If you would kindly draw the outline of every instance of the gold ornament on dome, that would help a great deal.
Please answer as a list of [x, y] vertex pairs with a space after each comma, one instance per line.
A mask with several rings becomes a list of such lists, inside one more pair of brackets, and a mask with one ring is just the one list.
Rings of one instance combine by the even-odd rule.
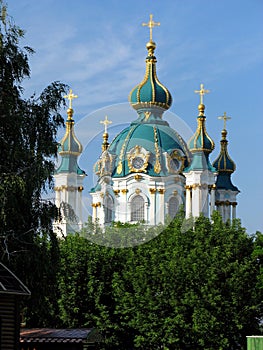
[[200, 84], [200, 90], [195, 90], [194, 92], [199, 94], [200, 96], [200, 103], [198, 107], [199, 112], [199, 116], [204, 116], [205, 105], [204, 105], [203, 101], [204, 95], [210, 92], [210, 90], [204, 89], [204, 85], [202, 84]]
[[153, 128], [154, 132], [154, 144], [155, 148], [156, 160], [154, 165], [154, 169], [155, 173], [159, 174], [161, 171], [160, 154], [158, 142], [157, 131], [156, 127]]
[[232, 118], [229, 116], [228, 117], [225, 111], [223, 116], [220, 116], [217, 118], [224, 121], [224, 130], [226, 130], [226, 122]]
[[71, 90], [70, 88], [69, 94], [64, 96], [63, 97], [69, 100], [69, 109], [72, 109], [72, 101], [73, 99], [78, 98], [78, 96], [73, 94], [72, 88]]
[[113, 156], [107, 151], [103, 153], [101, 157], [96, 163], [94, 166], [94, 172], [99, 176], [112, 175], [113, 165], [114, 156]]
[[195, 90], [194, 92], [199, 94], [200, 96], [200, 103], [201, 105], [205, 104], [203, 102], [203, 96], [208, 93], [210, 92], [210, 90], [204, 89], [204, 84], [200, 84], [200, 90]]
[[144, 113], [145, 117], [144, 119], [146, 122], [149, 118], [151, 114], [151, 112], [147, 111], [145, 112]]
[[149, 27], [150, 33], [150, 42], [154, 41], [152, 39], [152, 29], [156, 26], [160, 26], [160, 22], [154, 22], [153, 20], [153, 16], [154, 15], [150, 14], [150, 19], [148, 23], [142, 23], [142, 26], [145, 26]]
[[184, 169], [185, 157], [181, 151], [182, 150], [176, 149], [169, 154], [167, 152], [165, 155], [166, 161], [166, 165], [169, 172], [176, 174], [181, 173], [183, 170]]
[[104, 120], [100, 121], [101, 122], [99, 123], [104, 125], [104, 133], [108, 133], [107, 132], [108, 125], [112, 124], [112, 121], [108, 120], [108, 116], [106, 115]]
[[127, 156], [128, 160], [128, 164], [130, 172], [146, 172], [146, 170], [148, 166], [148, 162], [150, 155], [151, 154], [142, 147], [138, 145], [137, 145], [132, 149], [131, 149]]

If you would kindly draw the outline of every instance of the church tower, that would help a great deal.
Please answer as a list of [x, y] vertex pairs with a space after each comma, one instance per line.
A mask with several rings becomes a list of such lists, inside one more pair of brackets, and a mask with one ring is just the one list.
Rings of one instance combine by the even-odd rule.
[[152, 39], [152, 29], [160, 23], [154, 22], [151, 14], [149, 22], [142, 25], [150, 27], [150, 40], [146, 45], [147, 51], [145, 76], [141, 83], [135, 86], [130, 93], [129, 98], [130, 103], [137, 113], [137, 119], [115, 137], [107, 149], [103, 151], [101, 157], [95, 165], [95, 172], [98, 176], [98, 181], [96, 185], [91, 191], [93, 211], [93, 219], [97, 219], [101, 225], [116, 221], [133, 223], [142, 221], [148, 225], [156, 225], [165, 221], [166, 216], [174, 217], [180, 205], [184, 203], [184, 191], [185, 179], [182, 173], [184, 168], [189, 165], [190, 155], [187, 146], [182, 138], [163, 118], [164, 112], [169, 109], [172, 103], [172, 98], [168, 89], [159, 81], [156, 71], [155, 43]]
[[199, 113], [197, 120], [197, 129], [195, 133], [189, 141], [188, 146], [192, 154], [192, 158], [190, 166], [185, 169], [184, 173], [186, 180], [186, 205], [185, 203], [186, 218], [193, 217], [198, 217], [202, 212], [206, 217], [210, 217], [215, 208], [215, 178], [217, 173], [215, 168], [210, 164], [209, 155], [214, 150], [214, 143], [207, 133], [205, 124], [206, 120], [205, 112], [205, 106], [203, 102], [203, 98], [204, 94], [209, 92], [209, 90], [205, 90], [203, 84], [201, 84], [200, 89], [195, 91], [195, 92], [200, 94], [200, 103], [198, 107]]
[[73, 119], [72, 99], [78, 97], [72, 93], [72, 89], [66, 97], [69, 101], [69, 107], [67, 111], [66, 132], [59, 144], [58, 152], [61, 157], [61, 162], [54, 175], [55, 185], [54, 189], [55, 191], [55, 204], [61, 211], [61, 220], [54, 223], [54, 231], [60, 236], [65, 236], [70, 232], [79, 231], [82, 227], [82, 201], [83, 181], [86, 175], [84, 171], [78, 166], [78, 158], [82, 151], [82, 146], [75, 134], [74, 129], [74, 125], [75, 123]]
[[232, 173], [235, 171], [236, 167], [235, 163], [230, 157], [228, 153], [228, 142], [226, 138], [227, 134], [226, 125], [226, 121], [232, 118], [227, 116], [225, 111], [223, 116], [217, 118], [224, 120], [224, 128], [221, 133], [222, 134], [220, 154], [214, 162], [213, 165], [216, 169], [218, 173], [216, 184], [216, 202], [215, 202], [217, 209], [221, 215], [224, 222], [225, 221], [229, 220], [236, 218], [236, 207], [237, 203], [236, 198], [237, 194], [240, 192], [237, 187], [232, 184], [231, 177]]

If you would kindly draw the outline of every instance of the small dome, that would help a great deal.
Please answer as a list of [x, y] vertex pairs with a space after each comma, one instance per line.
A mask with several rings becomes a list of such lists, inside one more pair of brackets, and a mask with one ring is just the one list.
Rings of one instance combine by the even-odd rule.
[[73, 154], [79, 156], [82, 152], [82, 146], [78, 139], [77, 138], [74, 132], [74, 120], [72, 119], [73, 111], [72, 109], [68, 109], [67, 114], [68, 112], [68, 118], [66, 122], [66, 132], [62, 140], [60, 141], [58, 151], [60, 155], [65, 154]]
[[143, 81], [134, 88], [130, 93], [129, 97], [129, 101], [134, 109], [139, 109], [142, 107], [152, 106], [156, 106], [160, 107], [164, 109], [169, 109], [172, 103], [172, 98], [170, 93], [166, 87], [158, 80], [156, 73], [156, 63], [157, 61], [154, 55], [154, 50], [156, 45], [153, 41], [149, 41], [146, 46], [148, 50], [148, 55], [146, 59], [146, 70], [145, 75]]
[[221, 148], [220, 154], [214, 162], [213, 165], [219, 173], [220, 172], [225, 172], [232, 173], [235, 171], [236, 167], [236, 166], [233, 160], [229, 156], [227, 148], [228, 142], [226, 139], [227, 132], [225, 129], [221, 131], [223, 132], [222, 133]]
[[70, 108], [67, 110], [68, 118], [66, 122], [66, 131], [64, 136], [60, 142], [58, 148], [58, 152], [61, 157], [61, 162], [58, 168], [55, 172], [56, 174], [61, 173], [76, 173], [80, 175], [85, 175], [85, 172], [79, 168], [78, 163], [78, 157], [82, 152], [82, 146], [76, 136], [74, 132], [74, 121], [72, 118], [73, 114], [73, 110], [74, 109]]
[[211, 153], [215, 147], [214, 142], [211, 138], [207, 133], [205, 125], [206, 116], [200, 116], [198, 118], [197, 117], [198, 125], [197, 129], [195, 133], [191, 138], [188, 143], [189, 148], [192, 153], [201, 151], [205, 153]]

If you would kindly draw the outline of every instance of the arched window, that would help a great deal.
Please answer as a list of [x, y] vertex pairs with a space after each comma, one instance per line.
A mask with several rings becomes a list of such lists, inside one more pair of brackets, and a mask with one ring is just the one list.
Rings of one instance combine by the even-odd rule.
[[109, 223], [113, 221], [113, 211], [114, 205], [112, 197], [108, 195], [105, 200], [104, 207], [105, 219], [105, 223]]
[[168, 213], [171, 218], [174, 218], [178, 210], [178, 201], [176, 197], [172, 197], [169, 199], [168, 206]]
[[142, 221], [145, 219], [144, 212], [144, 200], [142, 196], [138, 195], [137, 195], [132, 199], [131, 204], [131, 221]]

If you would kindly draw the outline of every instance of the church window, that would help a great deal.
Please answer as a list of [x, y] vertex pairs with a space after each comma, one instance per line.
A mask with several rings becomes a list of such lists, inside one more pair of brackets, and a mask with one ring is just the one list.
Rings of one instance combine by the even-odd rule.
[[113, 221], [113, 206], [114, 208], [113, 200], [111, 196], [107, 196], [105, 200], [104, 208], [105, 212], [105, 223], [109, 223]]
[[131, 204], [131, 221], [142, 221], [145, 219], [144, 214], [144, 200], [142, 196], [141, 195], [137, 195], [132, 199]]
[[174, 218], [178, 210], [178, 201], [176, 197], [171, 197], [169, 200], [169, 202], [168, 213], [171, 218]]

